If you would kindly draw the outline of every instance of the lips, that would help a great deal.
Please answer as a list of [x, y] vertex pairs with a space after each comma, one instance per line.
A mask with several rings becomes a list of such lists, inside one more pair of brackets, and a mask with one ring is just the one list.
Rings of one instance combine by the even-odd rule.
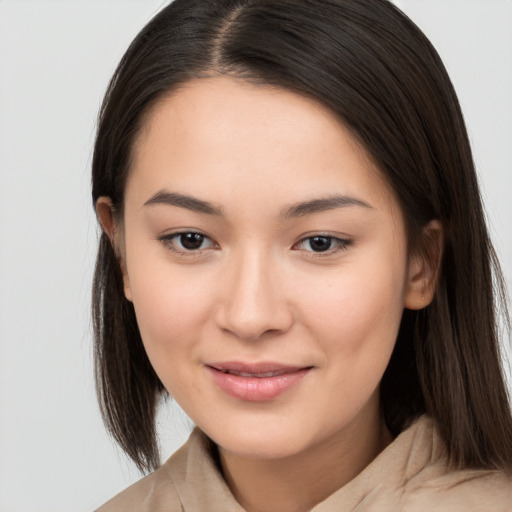
[[259, 373], [242, 372], [234, 370], [222, 370], [223, 372], [228, 374], [241, 376], [244, 377], [254, 377], [258, 378], [273, 377], [284, 374], [289, 372], [285, 371], [279, 371]]
[[298, 384], [313, 367], [290, 366], [277, 363], [265, 363], [248, 364], [240, 362], [216, 362], [207, 364], [206, 367], [214, 381], [224, 392], [231, 396], [242, 400], [253, 401], [268, 401], [276, 398]]

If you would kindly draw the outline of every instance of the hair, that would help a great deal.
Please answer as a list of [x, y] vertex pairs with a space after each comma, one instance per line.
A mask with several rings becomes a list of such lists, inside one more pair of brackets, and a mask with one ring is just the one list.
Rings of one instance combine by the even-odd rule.
[[[158, 13], [135, 38], [114, 73], [100, 111], [92, 167], [92, 193], [94, 205], [100, 196], [110, 196], [117, 219], [122, 219], [124, 190], [135, 140], [150, 111], [159, 100], [190, 80], [221, 75], [287, 89], [313, 98], [330, 108], [372, 155], [394, 191], [404, 213], [409, 251], [430, 251], [420, 235], [428, 222], [436, 218], [443, 226], [443, 254], [433, 303], [419, 311], [405, 310], [393, 354], [381, 382], [381, 408], [390, 433], [397, 435], [422, 413], [432, 416], [446, 445], [452, 467], [512, 469], [512, 419], [500, 361], [497, 313], [499, 304], [509, 326], [502, 275], [489, 238], [465, 124], [454, 89], [437, 52], [416, 25], [387, 0], [176, 0]], [[145, 353], [132, 304], [124, 297], [122, 276], [116, 251], [104, 232], [100, 239], [93, 288], [96, 378], [101, 411], [108, 430], [142, 472], [159, 466], [155, 419], [159, 398], [167, 394]]]

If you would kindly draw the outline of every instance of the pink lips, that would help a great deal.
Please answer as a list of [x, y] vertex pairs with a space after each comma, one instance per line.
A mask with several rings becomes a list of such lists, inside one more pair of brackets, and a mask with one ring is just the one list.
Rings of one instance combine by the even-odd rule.
[[312, 367], [297, 367], [287, 366], [275, 363], [267, 363], [249, 364], [238, 362], [224, 362], [222, 363], [209, 363], [205, 366], [212, 376], [215, 383], [225, 392], [233, 397], [248, 401], [266, 401], [274, 399], [300, 382]]

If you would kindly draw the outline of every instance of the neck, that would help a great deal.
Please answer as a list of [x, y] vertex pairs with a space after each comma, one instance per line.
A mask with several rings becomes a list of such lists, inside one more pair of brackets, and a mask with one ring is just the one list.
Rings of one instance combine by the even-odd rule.
[[391, 436], [384, 424], [377, 409], [374, 413], [355, 420], [350, 425], [299, 453], [277, 459], [247, 459], [225, 451], [219, 446], [220, 465], [227, 483], [236, 499], [247, 512], [305, 512], [328, 497], [355, 477], [374, 459], [391, 440]]

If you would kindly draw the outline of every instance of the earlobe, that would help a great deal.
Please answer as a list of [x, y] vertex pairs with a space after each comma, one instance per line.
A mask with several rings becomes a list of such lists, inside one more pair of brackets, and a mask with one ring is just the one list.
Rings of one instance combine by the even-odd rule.
[[118, 220], [116, 220], [112, 201], [109, 197], [102, 196], [98, 198], [96, 205], [96, 210], [97, 216], [103, 231], [109, 239], [118, 260], [123, 277], [124, 292], [126, 299], [132, 301], [132, 295], [127, 271], [125, 261], [125, 251], [122, 245], [123, 241], [120, 235], [120, 228]]
[[404, 302], [404, 307], [413, 310], [417, 310], [422, 309], [430, 304], [434, 297], [441, 265], [443, 250], [443, 229], [441, 223], [437, 220], [431, 220], [423, 230], [421, 243], [419, 249], [410, 257]]

